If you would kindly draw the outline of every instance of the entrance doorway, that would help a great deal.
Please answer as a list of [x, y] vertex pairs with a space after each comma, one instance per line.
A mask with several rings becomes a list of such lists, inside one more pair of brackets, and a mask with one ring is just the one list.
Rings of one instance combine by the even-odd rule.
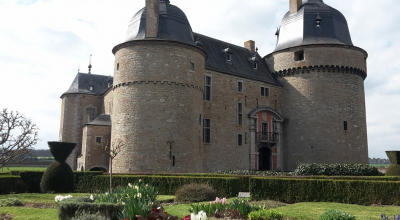
[[258, 151], [259, 153], [259, 170], [272, 170], [272, 151], [270, 148], [266, 147], [260, 147]]

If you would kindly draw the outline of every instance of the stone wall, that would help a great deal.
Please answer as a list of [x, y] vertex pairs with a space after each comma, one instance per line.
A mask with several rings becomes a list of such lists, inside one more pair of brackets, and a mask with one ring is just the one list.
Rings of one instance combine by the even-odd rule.
[[[279, 112], [281, 111], [281, 87], [229, 75], [213, 71], [206, 71], [206, 75], [211, 77], [211, 101], [204, 101], [204, 117], [211, 120], [211, 143], [204, 145], [204, 172], [213, 172], [223, 170], [247, 170], [251, 168], [249, 159], [251, 153], [255, 154], [254, 137], [251, 136], [251, 127], [256, 125], [248, 116], [250, 112], [258, 107], [268, 107], [275, 109]], [[243, 109], [243, 120], [242, 125], [238, 125], [237, 121], [238, 115], [237, 106], [238, 102], [242, 103]], [[260, 96], [260, 88], [261, 86], [269, 88], [271, 94], [267, 97]], [[237, 81], [243, 81], [243, 92], [237, 92]], [[238, 134], [243, 134], [243, 145], [238, 147]]]
[[86, 108], [91, 107], [97, 108], [96, 117], [100, 115], [103, 107], [102, 104], [102, 97], [100, 96], [89, 95], [75, 94], [62, 95], [62, 110], [60, 124], [60, 130], [59, 137], [60, 141], [76, 143], [77, 144], [75, 148], [66, 161], [71, 167], [73, 170], [77, 170], [77, 163], [76, 158], [81, 154], [82, 142], [82, 126], [87, 123], [86, 118]]
[[[298, 162], [317, 163], [368, 163], [368, 151], [364, 86], [364, 75], [346, 71], [346, 68], [333, 68], [332, 65], [359, 69], [366, 72], [366, 53], [360, 49], [356, 48], [325, 46], [311, 46], [309, 47], [301, 47], [272, 54], [266, 57], [270, 68], [278, 72], [284, 69], [300, 68], [307, 66], [322, 65], [326, 68], [306, 68], [306, 71], [295, 71], [290, 74], [278, 75], [278, 80], [283, 84], [282, 97], [282, 113], [285, 119], [283, 126], [284, 132], [283, 152], [284, 170], [292, 170], [296, 168]], [[304, 49], [304, 61], [294, 61], [294, 52]], [[347, 121], [347, 131], [343, 126]]]
[[[115, 61], [119, 68], [114, 74], [112, 132], [112, 143], [121, 141], [126, 145], [123, 151], [114, 159], [113, 166], [114, 172], [201, 172], [203, 150], [201, 139], [201, 132], [202, 128], [198, 118], [203, 114], [203, 89], [205, 54], [196, 47], [174, 42], [152, 40], [148, 41], [131, 42], [118, 46], [115, 55]], [[173, 142], [171, 152], [168, 142]], [[191, 70], [191, 62], [194, 63], [194, 70]], [[175, 156], [175, 165], [171, 156]]]
[[96, 137], [101, 137], [103, 141], [111, 141], [111, 126], [106, 126], [88, 125], [83, 127], [82, 148], [82, 157], [78, 158], [78, 170], [89, 171], [94, 168], [102, 168], [108, 171], [109, 169], [109, 157], [102, 148], [102, 143], [96, 143]]

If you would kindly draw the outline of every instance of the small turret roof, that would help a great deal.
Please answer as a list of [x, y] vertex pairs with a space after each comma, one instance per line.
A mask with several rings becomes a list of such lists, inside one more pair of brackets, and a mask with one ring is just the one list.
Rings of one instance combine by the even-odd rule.
[[[91, 74], [83, 73], [78, 73], [70, 87], [62, 96], [68, 94], [87, 94], [100, 95], [102, 94], [108, 89], [109, 85], [112, 85], [113, 79], [113, 77], [109, 76]], [[89, 89], [92, 87], [92, 90]]]
[[[302, 4], [297, 13], [293, 13], [287, 12], [287, 13], [282, 20], [279, 31], [277, 31], [278, 39], [277, 45], [275, 51], [297, 46], [316, 44], [341, 44], [353, 46], [348, 26], [346, 19], [341, 12], [325, 4], [323, 0], [303, 0]], [[319, 26], [316, 21], [321, 21]]]
[[[185, 14], [181, 9], [174, 5], [170, 4], [168, 0], [160, 0], [159, 5], [159, 24], [157, 40], [158, 39], [177, 41], [189, 44], [194, 45], [194, 41], [192, 29], [187, 18]], [[145, 8], [143, 8], [137, 12], [131, 20], [129, 25], [128, 30], [126, 41], [143, 40], [147, 37], [145, 36], [146, 28], [146, 12]]]

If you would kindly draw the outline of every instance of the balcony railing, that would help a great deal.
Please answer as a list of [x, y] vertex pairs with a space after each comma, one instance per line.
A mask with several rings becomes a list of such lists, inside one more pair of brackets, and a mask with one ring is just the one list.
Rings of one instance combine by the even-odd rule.
[[275, 143], [279, 142], [279, 133], [277, 132], [257, 132], [257, 138], [258, 142], [267, 143]]

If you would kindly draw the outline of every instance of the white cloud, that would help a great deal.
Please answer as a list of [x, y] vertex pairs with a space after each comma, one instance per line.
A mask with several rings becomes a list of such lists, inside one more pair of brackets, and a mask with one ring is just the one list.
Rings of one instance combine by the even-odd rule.
[[[0, 55], [1, 86], [0, 91], [1, 96], [0, 109], [5, 107], [22, 112], [39, 125], [41, 142], [36, 147], [47, 148], [46, 141], [58, 139], [61, 104], [60, 95], [68, 89], [76, 74], [79, 65], [82, 72], [86, 72], [90, 53], [92, 55], [93, 74], [112, 75], [114, 59], [111, 49], [125, 40], [128, 23], [135, 13], [144, 6], [145, 0], [0, 0], [0, 40], [1, 44]], [[385, 150], [399, 149], [400, 137], [400, 89], [399, 46], [400, 32], [398, 28], [400, 4], [395, 0], [325, 0], [324, 2], [339, 10], [346, 16], [354, 44], [364, 49], [369, 53], [368, 64], [368, 77], [365, 82], [370, 157], [385, 157]], [[205, 0], [201, 1], [189, 0], [171, 0], [171, 3], [181, 8], [189, 18], [193, 31], [234, 44], [241, 45], [248, 40], [255, 40], [260, 54], [266, 55], [274, 49], [276, 41], [275, 32], [288, 8], [288, 0]]]

